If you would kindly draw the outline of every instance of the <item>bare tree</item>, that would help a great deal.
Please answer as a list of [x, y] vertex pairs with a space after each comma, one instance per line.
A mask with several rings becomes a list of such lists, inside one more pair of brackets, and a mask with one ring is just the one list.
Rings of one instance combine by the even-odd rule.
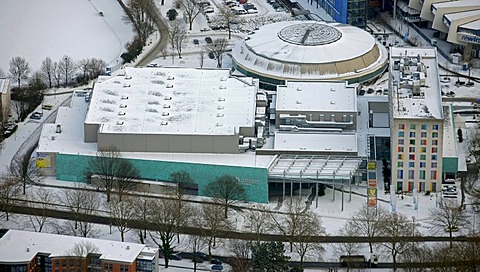
[[206, 45], [206, 48], [209, 53], [213, 54], [217, 61], [217, 68], [221, 68], [222, 66], [223, 55], [226, 51], [226, 48], [228, 43], [226, 39], [224, 38], [218, 38], [220, 39], [216, 39], [210, 44]]
[[[333, 248], [334, 252], [341, 256], [342, 255], [348, 255], [346, 256], [354, 255], [358, 254], [358, 253], [362, 247], [362, 244], [358, 243], [337, 243], [333, 245]], [[347, 221], [340, 229], [338, 235], [341, 236], [347, 237], [356, 236], [361, 236], [358, 228], [355, 222], [353, 221]], [[347, 266], [347, 271], [349, 271], [349, 266]]]
[[6, 76], [5, 71], [4, 73], [3, 69], [0, 68], [0, 78], [5, 78]]
[[189, 29], [191, 32], [193, 22], [198, 15], [200, 14], [201, 10], [201, 9], [196, 0], [179, 0], [180, 7], [182, 8], [186, 17], [187, 21], [189, 24]]
[[136, 218], [136, 212], [134, 202], [131, 197], [125, 197], [121, 202], [119, 198], [113, 197], [111, 202], [109, 204], [110, 215], [112, 222], [120, 233], [121, 237], [121, 241], [124, 242], [124, 237], [127, 232], [131, 229], [128, 224], [128, 222]]
[[78, 61], [77, 66], [80, 71], [82, 79], [82, 80], [87, 81], [88, 79], [88, 71], [89, 59], [87, 58], [85, 58]]
[[42, 232], [45, 225], [50, 218], [47, 213], [47, 210], [54, 201], [56, 197], [54, 191], [48, 190], [41, 188], [37, 188], [33, 193], [33, 197], [29, 203], [29, 207], [37, 208], [41, 209], [41, 212], [34, 215], [29, 215], [29, 220], [33, 227], [35, 232]]
[[[185, 199], [187, 194], [188, 189], [194, 186], [195, 186], [195, 184], [193, 179], [189, 173], [185, 171], [177, 171], [170, 174], [170, 178], [172, 182], [176, 184], [175, 188], [172, 193], [175, 197], [177, 200], [177, 206], [178, 212], [180, 212], [185, 209], [184, 208]], [[178, 233], [177, 234], [177, 241], [180, 242], [180, 237]], [[178, 221], [178, 223], [180, 228], [180, 224], [186, 223]]]
[[[189, 243], [193, 252], [201, 252], [204, 245], [203, 237], [194, 235], [190, 235], [189, 238]], [[198, 271], [197, 270], [197, 261], [194, 261], [193, 268], [194, 272]]]
[[202, 233], [208, 247], [208, 254], [210, 259], [212, 255], [212, 247], [216, 247], [216, 240], [220, 231], [228, 230], [232, 229], [231, 223], [224, 217], [223, 212], [223, 207], [217, 205], [207, 204], [203, 204], [200, 212], [201, 216], [200, 221], [198, 225], [202, 229]]
[[[369, 207], [366, 203], [352, 216], [351, 221], [356, 227], [359, 234], [360, 235], [370, 238], [377, 236], [381, 228], [381, 221], [384, 216], [388, 213], [384, 208], [380, 207]], [[370, 253], [373, 253], [373, 245], [369, 238], [369, 245]]]
[[1, 211], [2, 209], [5, 213], [5, 218], [7, 222], [9, 219], [9, 213], [13, 204], [13, 199], [17, 197], [20, 194], [21, 190], [21, 186], [16, 179], [12, 178], [11, 177], [7, 175], [2, 175], [4, 176], [0, 176], [0, 203]]
[[90, 254], [95, 253], [99, 253], [100, 252], [99, 248], [92, 242], [90, 241], [82, 241], [74, 244], [72, 249], [68, 250], [66, 255], [68, 256], [77, 257], [84, 257], [89, 255]]
[[186, 33], [182, 25], [176, 21], [172, 21], [169, 25], [168, 36], [170, 46], [172, 53], [172, 65], [174, 62], [174, 52], [176, 49], [181, 58], [181, 54], [182, 48], [178, 48], [179, 45], [183, 47], [183, 41], [185, 38]]
[[234, 257], [230, 259], [230, 263], [234, 271], [243, 272], [247, 272], [251, 271], [252, 265], [250, 259], [252, 258], [251, 251], [252, 245], [250, 241], [241, 240], [233, 239], [229, 239], [229, 247], [230, 251], [234, 254]]
[[67, 206], [74, 220], [74, 223], [72, 231], [75, 235], [79, 235], [85, 237], [90, 237], [96, 233], [93, 230], [94, 224], [90, 222], [90, 217], [96, 213], [100, 206], [100, 200], [97, 193], [87, 190], [79, 186], [72, 189], [63, 189], [63, 196], [61, 199]]
[[[136, 213], [136, 217], [135, 219], [141, 222], [142, 222], [145, 226], [148, 221], [148, 217], [150, 212], [150, 198], [147, 197], [147, 189], [142, 189], [140, 191], [142, 195], [134, 197], [133, 200], [133, 204], [135, 207]], [[140, 244], [145, 244], [145, 240], [147, 237], [147, 232], [145, 228], [143, 229], [138, 229], [136, 230], [139, 240]]]
[[29, 110], [29, 103], [25, 101], [21, 100], [12, 100], [12, 109], [13, 111], [16, 115], [19, 121], [24, 119], [24, 117], [28, 116]]
[[245, 229], [251, 233], [255, 236], [255, 242], [260, 244], [262, 235], [268, 233], [269, 229], [268, 225], [271, 225], [271, 217], [269, 211], [261, 209], [262, 210], [247, 210], [244, 215]]
[[58, 62], [54, 62], [52, 68], [53, 77], [56, 83], [56, 87], [59, 87], [62, 77], [62, 72], [60, 68], [60, 66]]
[[462, 208], [462, 207], [455, 203], [455, 201], [444, 200], [440, 203], [440, 207], [434, 208], [429, 209], [430, 213], [430, 223], [433, 227], [435, 229], [441, 232], [446, 231], [449, 233], [450, 241], [450, 247], [453, 247], [453, 232], [458, 231], [458, 228], [465, 227], [468, 223], [468, 217], [466, 213]]
[[175, 38], [175, 45], [178, 55], [181, 60], [182, 57], [182, 51], [183, 49], [186, 36], [186, 32], [184, 28], [183, 27], [176, 33]]
[[201, 49], [198, 56], [199, 62], [200, 69], [201, 67], [202, 69], [204, 65], [205, 55], [205, 51], [202, 49]]
[[76, 65], [71, 57], [65, 54], [59, 62], [59, 68], [61, 72], [61, 74], [64, 80], [64, 87], [68, 86], [70, 79], [75, 75], [76, 69]]
[[107, 197], [107, 202], [110, 202], [111, 193], [115, 190], [117, 190], [119, 194], [120, 200], [124, 194], [135, 186], [133, 180], [139, 178], [139, 172], [127, 159], [123, 158], [121, 154], [115, 146], [108, 146], [110, 147], [100, 148], [96, 156], [90, 159], [87, 171], [88, 171], [87, 175], [97, 175], [94, 178], [95, 184], [105, 190]]
[[478, 126], [474, 129], [472, 129], [466, 138], [467, 150], [468, 154], [474, 157], [476, 163], [480, 163], [480, 127]]
[[306, 253], [315, 248], [318, 252], [324, 249], [313, 243], [312, 238], [314, 236], [325, 235], [326, 233], [321, 220], [317, 215], [307, 209], [306, 204], [300, 199], [290, 199], [286, 204], [287, 212], [279, 214], [271, 213], [272, 223], [273, 223], [272, 227], [286, 238], [290, 244], [290, 252], [295, 248], [295, 250], [300, 257], [300, 265], [302, 269], [304, 260]]
[[204, 191], [206, 195], [212, 197], [214, 201], [223, 205], [224, 209], [224, 214], [225, 218], [228, 218], [228, 210], [229, 206], [242, 201], [246, 200], [246, 195], [244, 187], [236, 177], [229, 175], [222, 175], [211, 182], [207, 185]]
[[24, 58], [17, 56], [11, 59], [9, 65], [10, 63], [10, 66], [9, 71], [13, 79], [17, 81], [19, 88], [21, 85], [21, 81], [27, 79], [28, 79], [31, 70], [28, 63]]
[[50, 57], [46, 57], [42, 62], [41, 69], [40, 67], [41, 72], [43, 75], [45, 80], [48, 84], [48, 88], [52, 88], [54, 77], [53, 71], [53, 67], [54, 65], [52, 60]]
[[397, 267], [397, 257], [402, 254], [406, 251], [412, 249], [412, 245], [406, 237], [411, 237], [415, 233], [419, 233], [416, 230], [416, 225], [413, 225], [411, 221], [410, 223], [404, 215], [395, 213], [389, 213], [382, 218], [380, 224], [380, 228], [378, 234], [381, 236], [389, 237], [389, 242], [383, 243], [383, 246], [389, 250], [392, 257], [393, 263], [393, 270], [396, 271]]
[[142, 42], [144, 45], [149, 35], [153, 33], [155, 30], [153, 19], [156, 15], [156, 11], [157, 9], [154, 4], [153, 0], [131, 0], [128, 5], [132, 21], [137, 32]]
[[188, 209], [190, 208], [185, 205], [180, 213], [178, 211], [178, 202], [173, 199], [155, 199], [151, 201], [149, 218], [151, 222], [157, 226], [156, 230], [149, 233], [154, 243], [163, 251], [165, 260], [165, 268], [168, 268], [170, 257], [172, 255], [174, 247], [173, 244], [173, 240], [179, 231], [179, 226], [178, 222], [185, 222], [190, 216]]
[[26, 188], [29, 184], [33, 184], [37, 178], [38, 174], [36, 167], [33, 163], [30, 162], [31, 155], [33, 151], [33, 148], [30, 148], [26, 153], [15, 156], [11, 164], [8, 169], [9, 174], [11, 178], [15, 179], [19, 183], [22, 185], [22, 192], [25, 196], [26, 192]]
[[219, 14], [222, 22], [226, 25], [228, 33], [228, 39], [231, 39], [231, 23], [237, 21], [238, 19], [238, 15], [232, 10], [229, 7], [225, 6], [221, 6], [219, 9]]
[[101, 75], [105, 73], [105, 70], [107, 65], [105, 61], [101, 59], [91, 58], [89, 61], [87, 66], [88, 76], [89, 79], [94, 79]]

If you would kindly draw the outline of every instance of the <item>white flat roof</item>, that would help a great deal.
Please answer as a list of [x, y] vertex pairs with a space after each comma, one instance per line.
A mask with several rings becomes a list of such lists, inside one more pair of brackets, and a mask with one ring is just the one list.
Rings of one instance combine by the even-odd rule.
[[[460, 28], [463, 28], [473, 30], [479, 30], [480, 28], [480, 19], [473, 21], [469, 23], [461, 25]], [[476, 11], [480, 13], [480, 11]]]
[[132, 263], [146, 246], [139, 244], [97, 239], [60, 235], [34, 232], [30, 232], [18, 230], [9, 230], [0, 240], [0, 263], [14, 263], [29, 262], [35, 257], [38, 252], [46, 253], [50, 253], [49, 257], [53, 257], [68, 256], [70, 252], [77, 243], [86, 242], [91, 242], [97, 247], [102, 259], [130, 263]]
[[10, 80], [5, 78], [0, 78], [0, 93], [4, 94], [7, 93], [7, 92], [9, 88], [8, 85], [9, 87]]
[[458, 1], [452, 1], [436, 3], [433, 3], [432, 6], [435, 9], [448, 8], [452, 8], [470, 6], [480, 6], [480, 2], [477, 0], [462, 0]]
[[346, 82], [338, 81], [312, 82], [299, 82], [289, 81], [286, 86], [277, 86], [277, 102], [276, 107], [277, 111], [306, 111], [341, 111], [343, 112], [356, 111], [357, 107], [356, 98], [356, 88], [353, 86], [348, 86]]
[[447, 105], [448, 106], [443, 106], [444, 116], [444, 121], [443, 144], [443, 157], [458, 157], [457, 142], [457, 140], [455, 136], [456, 131], [452, 120], [453, 115], [452, 117], [451, 107]]
[[254, 127], [256, 84], [252, 78], [240, 78], [230, 77], [230, 70], [224, 69], [163, 68], [139, 68], [127, 67], [124, 76], [115, 76], [108, 79], [103, 78], [95, 84], [90, 106], [85, 123], [90, 124], [101, 124], [101, 132], [106, 133], [111, 132], [169, 134], [197, 134], [230, 135], [238, 133], [239, 127]]
[[455, 21], [455, 20], [476, 15], [480, 15], [480, 10], [471, 10], [473, 11], [469, 11], [455, 12], [442, 15], [449, 20], [451, 21]]
[[274, 150], [315, 151], [332, 152], [358, 152], [357, 145], [357, 133], [343, 133], [339, 134], [331, 133], [314, 133], [310, 134], [294, 133], [287, 133], [277, 132], [275, 135]]
[[[437, 58], [436, 48], [422, 48], [400, 47], [391, 47], [390, 52], [390, 69], [393, 81], [399, 84], [393, 84], [392, 97], [394, 100], [393, 105], [395, 118], [433, 118], [442, 119], [443, 115]], [[411, 75], [403, 77], [400, 70], [393, 69], [395, 60], [400, 60], [406, 56], [417, 59], [416, 66], [410, 66], [410, 70], [417, 72], [423, 64], [425, 71], [425, 75], [423, 79], [425, 80], [425, 87], [419, 87], [424, 96], [413, 96], [411, 88], [400, 86], [405, 82], [414, 80]]]

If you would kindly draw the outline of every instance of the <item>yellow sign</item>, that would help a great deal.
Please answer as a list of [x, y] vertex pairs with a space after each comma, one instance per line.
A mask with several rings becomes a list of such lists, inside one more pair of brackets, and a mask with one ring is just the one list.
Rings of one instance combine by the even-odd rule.
[[51, 167], [51, 163], [50, 156], [43, 154], [44, 155], [39, 155], [36, 160], [36, 165], [37, 169], [44, 168], [49, 168]]
[[372, 161], [370, 161], [369, 163], [368, 161], [367, 169], [370, 170], [376, 170], [376, 162]]

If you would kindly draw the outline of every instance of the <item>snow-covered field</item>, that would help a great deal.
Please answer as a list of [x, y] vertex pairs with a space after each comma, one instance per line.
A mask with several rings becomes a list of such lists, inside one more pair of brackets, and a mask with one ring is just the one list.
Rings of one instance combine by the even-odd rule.
[[[123, 10], [116, 0], [44, 0], [40, 1], [16, 0], [14, 1], [1, 1], [0, 6], [0, 68], [7, 72], [9, 68], [9, 62], [12, 57], [19, 56], [27, 60], [34, 71], [40, 68], [42, 60], [49, 57], [56, 62], [66, 54], [78, 61], [83, 58], [100, 58], [112, 65], [117, 63], [126, 43], [132, 39], [134, 34], [131, 25], [127, 24], [122, 20]], [[100, 10], [105, 16], [99, 15]]]

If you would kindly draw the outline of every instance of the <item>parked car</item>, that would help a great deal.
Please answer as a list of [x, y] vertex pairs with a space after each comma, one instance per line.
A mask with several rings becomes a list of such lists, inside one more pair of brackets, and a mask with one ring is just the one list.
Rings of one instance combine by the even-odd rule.
[[223, 266], [219, 264], [214, 264], [214, 266], [213, 264], [211, 268], [212, 270], [213, 271], [221, 271], [223, 270]]
[[151, 63], [146, 66], [148, 67], [156, 67], [159, 65], [156, 63]]
[[207, 260], [208, 258], [208, 257], [205, 253], [201, 252], [193, 252], [193, 257], [195, 258], [199, 258], [203, 260], [201, 261]]
[[36, 112], [35, 112], [30, 115], [30, 119], [38, 120], [41, 119], [42, 115], [41, 115]]
[[258, 13], [257, 9], [248, 9], [247, 12], [249, 14], [254, 14]]
[[205, 37], [205, 40], [207, 44], [211, 44], [213, 41], [211, 37]]
[[222, 261], [216, 258], [212, 258], [210, 261], [211, 264], [217, 264], [221, 265], [222, 263]]
[[47, 110], [51, 110], [53, 107], [53, 105], [49, 104], [43, 104], [42, 107], [42, 109]]
[[203, 10], [205, 13], [213, 13], [214, 12], [214, 8], [210, 6], [205, 7]]
[[199, 43], [199, 40], [197, 39], [193, 39], [193, 43], [196, 45], [200, 44]]
[[181, 256], [177, 254], [172, 254], [170, 257], [171, 260], [182, 260], [182, 256]]

